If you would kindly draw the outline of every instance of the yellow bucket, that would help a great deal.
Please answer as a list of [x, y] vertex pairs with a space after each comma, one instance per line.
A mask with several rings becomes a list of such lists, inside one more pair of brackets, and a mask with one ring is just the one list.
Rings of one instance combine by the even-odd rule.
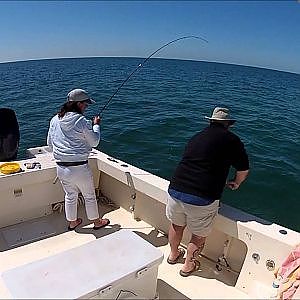
[[1, 165], [0, 166], [0, 172], [4, 174], [11, 174], [16, 173], [20, 171], [20, 165], [17, 163], [5, 163]]

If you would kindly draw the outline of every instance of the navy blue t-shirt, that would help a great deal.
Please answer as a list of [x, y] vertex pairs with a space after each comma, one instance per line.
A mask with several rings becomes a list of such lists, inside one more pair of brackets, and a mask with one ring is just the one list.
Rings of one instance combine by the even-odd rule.
[[170, 181], [169, 188], [176, 191], [197, 196], [203, 198], [216, 200], [221, 198], [228, 174], [231, 166], [238, 171], [244, 171], [249, 169], [249, 160], [243, 144], [237, 135], [233, 133], [220, 124], [216, 123], [212, 123], [206, 128], [192, 137], [186, 146], [183, 156], [174, 173]]

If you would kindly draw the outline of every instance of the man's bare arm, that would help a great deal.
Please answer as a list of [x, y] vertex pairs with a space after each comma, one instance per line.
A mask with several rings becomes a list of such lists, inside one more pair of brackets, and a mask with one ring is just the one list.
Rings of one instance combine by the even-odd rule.
[[226, 185], [232, 190], [237, 190], [241, 184], [247, 177], [249, 173], [249, 170], [244, 170], [246, 171], [236, 171], [235, 178], [232, 180], [228, 181]]

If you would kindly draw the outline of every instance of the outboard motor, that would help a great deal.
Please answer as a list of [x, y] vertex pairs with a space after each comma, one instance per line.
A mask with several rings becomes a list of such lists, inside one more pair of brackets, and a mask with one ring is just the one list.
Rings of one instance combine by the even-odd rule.
[[5, 108], [0, 108], [0, 161], [4, 161], [15, 160], [17, 156], [18, 149], [20, 136], [19, 127], [15, 112], [11, 109]]

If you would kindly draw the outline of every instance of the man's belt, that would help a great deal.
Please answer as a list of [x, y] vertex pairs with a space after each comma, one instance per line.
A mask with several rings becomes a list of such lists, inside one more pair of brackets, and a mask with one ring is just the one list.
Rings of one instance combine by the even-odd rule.
[[72, 166], [76, 166], [83, 165], [88, 163], [87, 159], [86, 161], [70, 162], [57, 162], [56, 161], [57, 165], [61, 166], [65, 166], [67, 167]]

